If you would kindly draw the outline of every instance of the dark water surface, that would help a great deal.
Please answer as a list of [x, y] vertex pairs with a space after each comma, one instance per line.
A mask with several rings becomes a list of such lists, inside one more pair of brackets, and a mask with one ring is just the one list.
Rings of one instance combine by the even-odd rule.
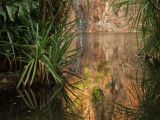
[[7, 90], [0, 91], [0, 120], [65, 120], [67, 119], [66, 114], [62, 105], [62, 103], [59, 103], [58, 100], [54, 99], [52, 99], [52, 93], [56, 93], [50, 89], [43, 88], [35, 89], [35, 88], [33, 89], [29, 88], [31, 89], [15, 90], [11, 90], [7, 91]]

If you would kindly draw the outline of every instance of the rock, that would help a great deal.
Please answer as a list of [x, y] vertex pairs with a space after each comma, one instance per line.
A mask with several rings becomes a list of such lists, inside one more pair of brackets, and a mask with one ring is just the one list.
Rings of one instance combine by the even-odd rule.
[[[117, 13], [112, 9], [111, 2], [108, 0], [107, 1], [103, 0], [90, 0], [89, 9], [89, 11], [87, 10], [88, 8], [85, 1], [83, 0], [77, 0], [82, 2], [77, 2], [77, 6], [81, 6], [79, 7], [83, 8], [83, 11], [80, 10], [83, 15], [82, 14], [83, 18], [81, 19], [86, 19], [84, 20], [88, 22], [87, 26], [86, 31], [93, 32], [125, 32], [129, 32], [131, 27], [131, 22], [129, 22], [130, 19], [133, 14], [134, 14], [132, 10], [132, 12], [129, 12], [128, 16], [126, 16], [126, 10], [124, 8], [120, 9], [118, 13]], [[79, 10], [78, 8], [77, 12]]]

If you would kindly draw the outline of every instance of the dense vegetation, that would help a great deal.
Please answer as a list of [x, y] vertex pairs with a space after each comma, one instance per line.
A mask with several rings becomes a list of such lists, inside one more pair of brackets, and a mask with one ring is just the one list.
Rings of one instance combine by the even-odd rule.
[[15, 0], [2, 0], [0, 3], [0, 26], [1, 24], [0, 33], [1, 41], [0, 56], [0, 61], [2, 64], [0, 67], [0, 72], [18, 72], [22, 73], [21, 79], [18, 85], [19, 86], [23, 80], [23, 85], [32, 85], [32, 82], [36, 79], [42, 80], [48, 77], [52, 78], [57, 83], [62, 83], [62, 71], [70, 62], [71, 57], [67, 56], [68, 54], [69, 47], [74, 36], [74, 27], [75, 23], [73, 21], [69, 23], [68, 19], [69, 15], [70, 8], [68, 2], [62, 1], [49, 1], [41, 0], [43, 1], [35, 0], [21, 0], [23, 1]]
[[[73, 5], [71, 0], [2, 0], [0, 2], [0, 73], [16, 73], [20, 76], [17, 82], [17, 88], [42, 85], [52, 86], [52, 93], [43, 101], [44, 105], [37, 105], [38, 98], [34, 97], [37, 92], [29, 91], [28, 94], [25, 90], [21, 93], [23, 97], [22, 97], [31, 109], [39, 108], [43, 107], [48, 109], [48, 105], [53, 101], [61, 105], [62, 101], [67, 106], [71, 101], [68, 92], [73, 94], [72, 89], [74, 88], [67, 78], [65, 74], [68, 73], [74, 74], [70, 70], [70, 65], [74, 62], [76, 51], [69, 48], [76, 34], [76, 21], [69, 20], [71, 10]], [[118, 10], [123, 6], [125, 6], [127, 12], [130, 8], [136, 7], [136, 17], [133, 16], [136, 29], [142, 33], [143, 44], [143, 48], [140, 50], [139, 55], [144, 64], [143, 65], [143, 77], [137, 80], [136, 92], [139, 99], [139, 106], [130, 107], [121, 105], [117, 105], [121, 113], [125, 113], [126, 119], [145, 120], [158, 120], [160, 117], [160, 96], [159, 98], [160, 77], [159, 73], [160, 69], [160, 60], [159, 56], [160, 48], [160, 21], [159, 23], [160, 15], [160, 0], [121, 0], [113, 2]], [[90, 2], [87, 0], [87, 5]]]
[[[47, 85], [52, 87], [52, 94], [50, 100], [65, 102], [67, 106], [71, 101], [68, 94], [69, 90], [72, 94], [73, 87], [67, 78], [65, 73], [70, 73], [70, 66], [73, 62], [75, 58], [76, 51], [69, 48], [76, 34], [76, 22], [74, 19], [73, 21], [69, 20], [69, 17], [71, 9], [71, 1], [58, 0], [1, 0], [0, 3], [0, 64], [0, 73], [8, 73], [13, 74], [18, 73], [20, 79], [17, 81], [17, 88], [20, 88], [30, 86], [37, 86], [41, 85], [43, 86]], [[27, 94], [27, 98], [28, 98], [32, 104], [31, 100]]]

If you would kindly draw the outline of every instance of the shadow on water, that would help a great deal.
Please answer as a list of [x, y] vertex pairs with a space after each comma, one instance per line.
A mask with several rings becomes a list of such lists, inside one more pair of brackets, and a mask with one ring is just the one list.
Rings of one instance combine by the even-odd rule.
[[61, 103], [63, 102], [62, 98], [58, 97], [54, 97], [55, 95], [54, 89], [42, 88], [31, 89], [13, 90], [6, 90], [0, 91], [0, 120], [67, 120], [71, 118], [76, 118], [76, 116], [68, 111], [69, 108], [68, 108], [67, 104]]

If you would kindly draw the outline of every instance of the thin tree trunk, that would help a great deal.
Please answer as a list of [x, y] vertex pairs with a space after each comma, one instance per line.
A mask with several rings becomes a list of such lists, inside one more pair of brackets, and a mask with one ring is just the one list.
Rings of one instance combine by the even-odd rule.
[[46, 19], [47, 5], [47, 4], [46, 0], [41, 0], [40, 3], [40, 15], [41, 13], [40, 17], [42, 29], [43, 32], [43, 29]]

